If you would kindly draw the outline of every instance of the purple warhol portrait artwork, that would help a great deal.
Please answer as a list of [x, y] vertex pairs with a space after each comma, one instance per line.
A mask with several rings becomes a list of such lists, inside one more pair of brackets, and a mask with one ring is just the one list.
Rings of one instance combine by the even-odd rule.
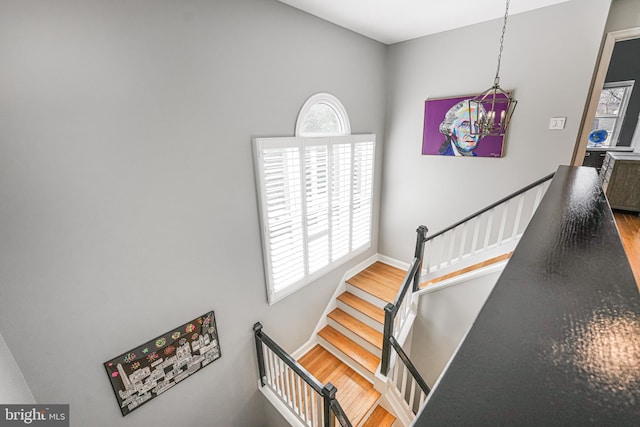
[[[468, 101], [472, 96], [434, 99], [425, 100], [425, 108], [422, 151], [422, 155], [462, 156], [475, 157], [494, 157], [499, 158], [503, 156], [503, 150], [504, 136], [480, 136], [470, 134], [472, 123], [470, 119], [470, 115], [476, 116], [475, 106], [471, 111]], [[496, 114], [500, 118], [501, 111], [497, 109]], [[479, 114], [483, 116], [486, 112], [480, 110]]]

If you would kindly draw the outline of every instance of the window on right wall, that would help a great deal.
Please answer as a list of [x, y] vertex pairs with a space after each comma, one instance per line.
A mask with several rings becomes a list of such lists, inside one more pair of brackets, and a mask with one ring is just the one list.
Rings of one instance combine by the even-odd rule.
[[617, 145], [629, 101], [635, 81], [607, 82], [601, 92], [592, 128], [589, 137], [589, 142], [590, 146], [596, 146], [611, 147]]

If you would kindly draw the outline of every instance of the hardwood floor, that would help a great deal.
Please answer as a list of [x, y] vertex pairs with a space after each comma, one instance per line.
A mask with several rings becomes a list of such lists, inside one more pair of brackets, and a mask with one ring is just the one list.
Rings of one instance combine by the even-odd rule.
[[376, 391], [372, 384], [319, 345], [315, 347], [300, 359], [299, 363], [320, 381], [324, 384], [330, 382], [336, 387], [338, 391], [336, 395], [347, 416], [353, 425], [358, 425], [380, 396], [380, 393]]
[[638, 287], [640, 290], [640, 216], [636, 213], [620, 211], [614, 211], [614, 217], [630, 264]]
[[380, 262], [377, 262], [346, 281], [348, 284], [361, 289], [389, 303], [393, 303], [407, 272]]
[[362, 427], [389, 427], [393, 424], [396, 419], [393, 415], [380, 406], [378, 406], [374, 411], [367, 421], [364, 423]]

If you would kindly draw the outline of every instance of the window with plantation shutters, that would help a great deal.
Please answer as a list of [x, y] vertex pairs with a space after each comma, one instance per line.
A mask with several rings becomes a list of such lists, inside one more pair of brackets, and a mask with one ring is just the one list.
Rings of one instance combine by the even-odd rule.
[[255, 142], [255, 161], [261, 212], [262, 234], [269, 303], [274, 303], [327, 272], [337, 265], [368, 249], [371, 242], [375, 140], [375, 135], [346, 135], [342, 136], [321, 137], [257, 138]]

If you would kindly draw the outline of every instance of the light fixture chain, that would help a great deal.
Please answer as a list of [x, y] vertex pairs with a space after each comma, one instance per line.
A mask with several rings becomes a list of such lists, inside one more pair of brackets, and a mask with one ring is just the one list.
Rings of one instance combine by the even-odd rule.
[[501, 57], [503, 50], [504, 37], [506, 32], [506, 28], [508, 15], [508, 12], [510, 0], [506, 0], [506, 6], [504, 18], [502, 31], [500, 39], [500, 46], [497, 65], [496, 74], [494, 81], [494, 85], [499, 86], [499, 74], [501, 62]]

